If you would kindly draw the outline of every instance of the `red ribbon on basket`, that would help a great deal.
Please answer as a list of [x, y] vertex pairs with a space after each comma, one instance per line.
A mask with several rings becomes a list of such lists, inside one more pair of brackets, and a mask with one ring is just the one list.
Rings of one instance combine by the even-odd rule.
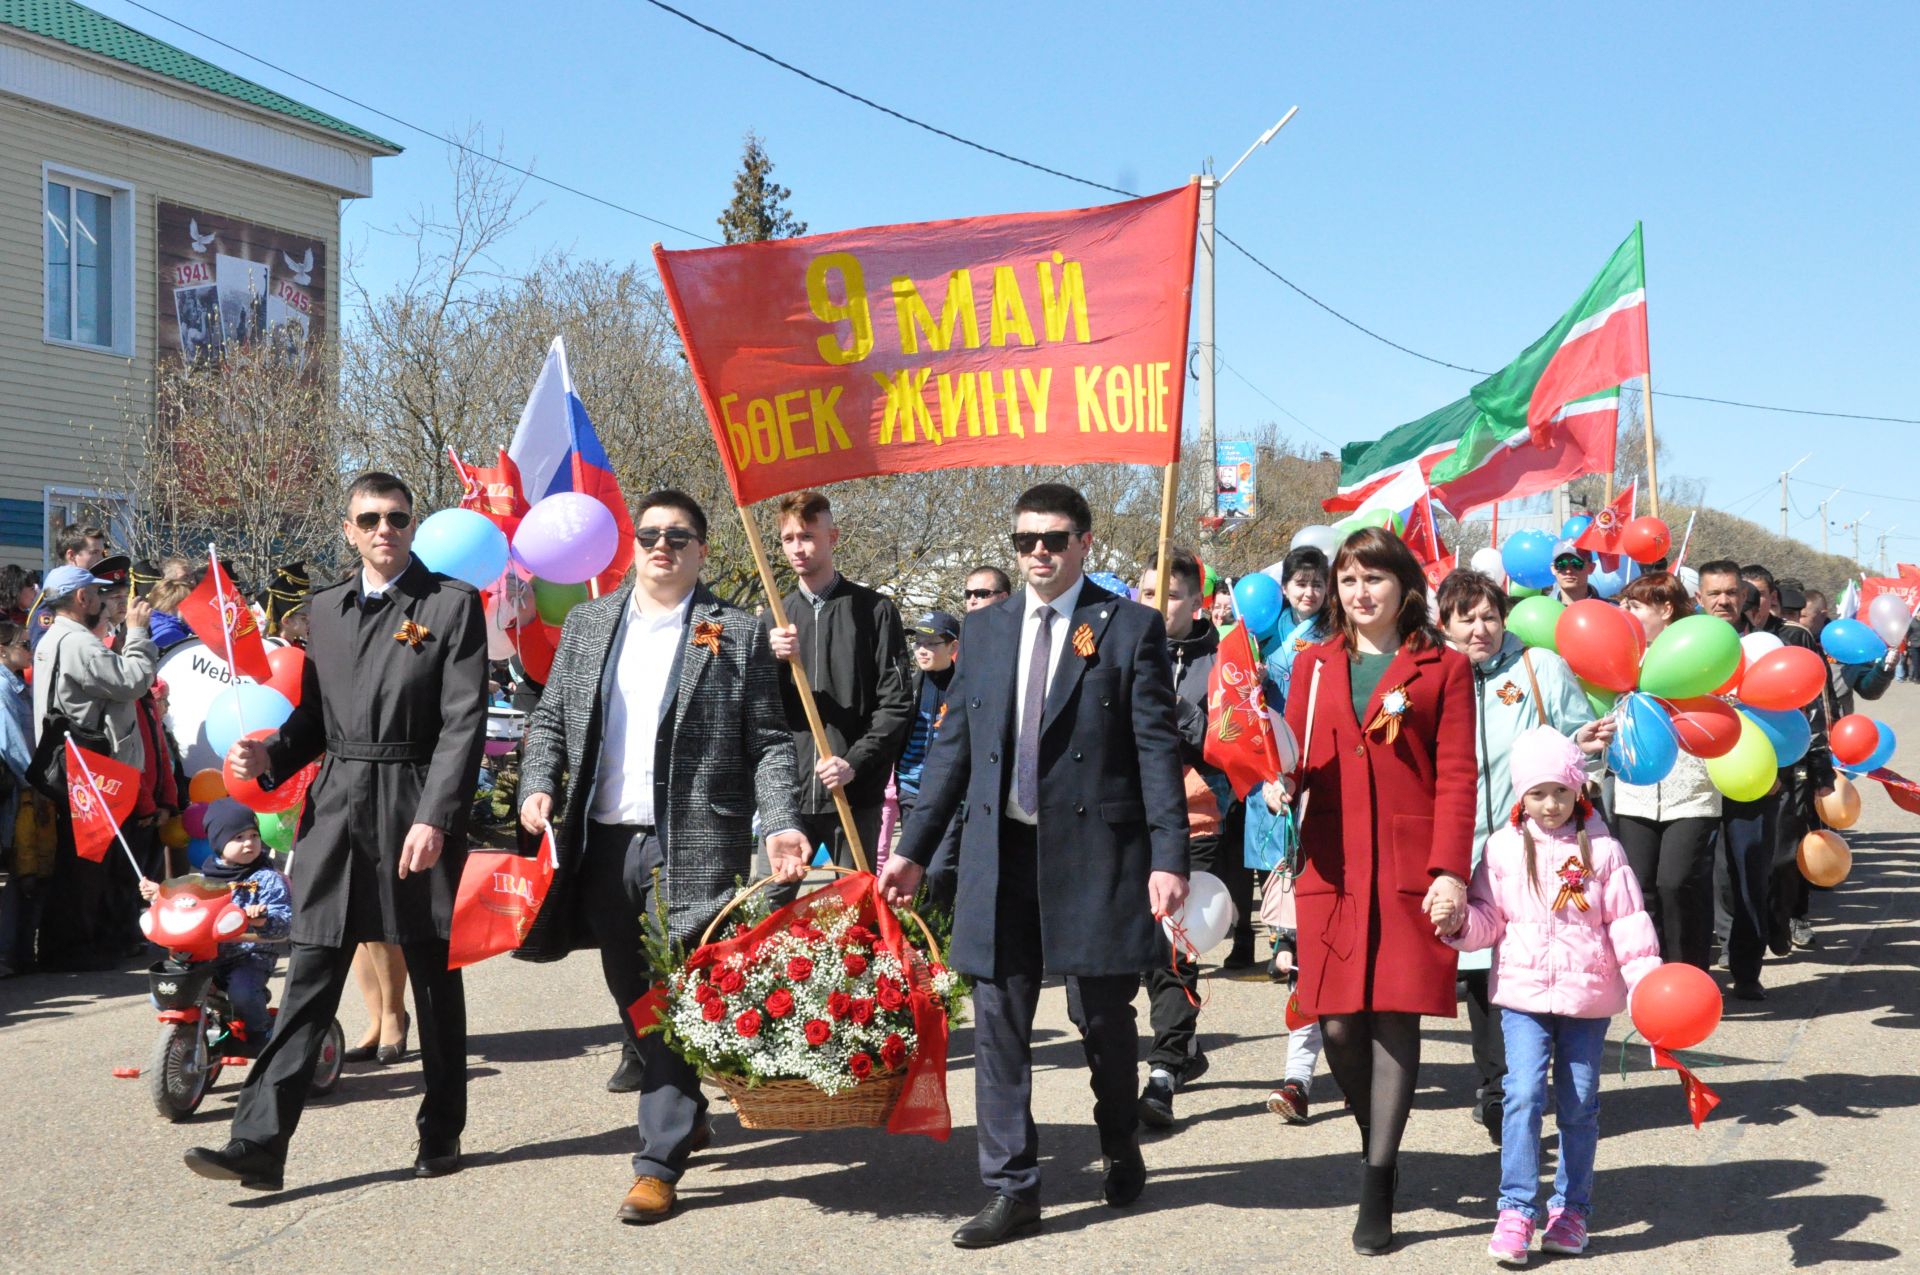
[[1684, 1088], [1690, 1118], [1694, 1127], [1698, 1130], [1711, 1112], [1722, 1101], [1719, 1095], [1672, 1054], [1658, 1047], [1652, 1047], [1654, 1066], [1677, 1071]]

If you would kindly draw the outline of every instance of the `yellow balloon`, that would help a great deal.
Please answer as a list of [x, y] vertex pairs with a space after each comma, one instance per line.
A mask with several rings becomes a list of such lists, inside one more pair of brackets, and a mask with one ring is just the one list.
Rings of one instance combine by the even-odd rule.
[[165, 820], [160, 826], [159, 836], [163, 845], [170, 849], [178, 850], [183, 849], [188, 845], [190, 838], [182, 820], [178, 815]]
[[1862, 805], [1858, 789], [1845, 775], [1835, 775], [1832, 793], [1815, 799], [1815, 808], [1821, 819], [1831, 828], [1842, 830], [1851, 828], [1859, 819]]
[[1807, 880], [1816, 886], [1831, 887], [1840, 884], [1849, 875], [1851, 864], [1851, 853], [1846, 841], [1835, 833], [1825, 830], [1814, 830], [1803, 838], [1796, 855], [1799, 868]]
[[1719, 791], [1729, 799], [1746, 802], [1759, 800], [1773, 787], [1779, 767], [1777, 753], [1767, 735], [1743, 710], [1739, 715], [1741, 719], [1741, 733], [1732, 750], [1722, 756], [1705, 760], [1709, 777]]

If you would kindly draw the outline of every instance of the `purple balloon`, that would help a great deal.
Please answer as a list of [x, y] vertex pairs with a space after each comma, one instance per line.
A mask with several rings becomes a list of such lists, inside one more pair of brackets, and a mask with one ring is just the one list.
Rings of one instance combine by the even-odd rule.
[[528, 575], [554, 583], [579, 585], [595, 577], [611, 563], [618, 549], [619, 532], [611, 511], [593, 497], [571, 491], [552, 494], [533, 505], [518, 527], [512, 543], [513, 558]]
[[182, 823], [190, 838], [204, 839], [206, 835], [206, 820], [207, 805], [203, 803], [195, 803], [187, 807], [181, 814]]

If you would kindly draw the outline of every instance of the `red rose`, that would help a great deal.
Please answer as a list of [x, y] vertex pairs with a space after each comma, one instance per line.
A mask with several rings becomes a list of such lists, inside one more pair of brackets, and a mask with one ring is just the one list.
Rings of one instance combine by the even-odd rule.
[[707, 1022], [718, 1022], [726, 1013], [728, 1008], [724, 1000], [716, 996], [704, 1003], [702, 1011], [703, 1017]]
[[740, 992], [744, 986], [744, 976], [738, 968], [727, 968], [715, 982], [720, 992], [726, 995], [734, 995]]
[[875, 934], [864, 926], [857, 924], [848, 928], [844, 933], [842, 942], [850, 946], [865, 946], [870, 947], [876, 940]]
[[689, 956], [684, 967], [691, 972], [707, 968], [713, 963], [714, 955], [711, 948], [702, 946]]
[[880, 1059], [883, 1066], [889, 1071], [897, 1070], [904, 1064], [907, 1054], [905, 1042], [898, 1033], [888, 1035], [880, 1049]]
[[852, 1007], [852, 999], [845, 991], [835, 991], [830, 994], [828, 1002], [828, 1012], [833, 1019], [841, 1019], [846, 1017]]
[[865, 956], [850, 952], [844, 958], [844, 967], [847, 975], [851, 977], [858, 977], [866, 970], [868, 962]]
[[817, 1047], [827, 1042], [831, 1035], [831, 1025], [825, 1020], [815, 1018], [805, 1023], [804, 1032], [807, 1043], [811, 1046]]
[[807, 938], [810, 926], [803, 922], [794, 922], [788, 926], [788, 931], [792, 936], [800, 938]]
[[859, 998], [852, 1001], [850, 1015], [855, 1023], [863, 1026], [870, 1023], [875, 1009], [875, 1002], [873, 998]]
[[848, 1065], [850, 1074], [857, 1080], [864, 1080], [870, 1077], [874, 1070], [874, 1059], [864, 1052], [854, 1054], [849, 1060]]
[[693, 997], [696, 1003], [703, 1005], [716, 998], [718, 994], [710, 984], [702, 983], [694, 990]]
[[794, 1000], [790, 992], [784, 988], [774, 990], [766, 999], [765, 1006], [768, 1014], [775, 1019], [783, 1019], [792, 1013], [794, 1006]]
[[744, 1038], [752, 1038], [759, 1034], [762, 1024], [762, 1017], [757, 1010], [749, 1009], [737, 1016], [734, 1021], [734, 1026], [737, 1034]]
[[905, 995], [898, 983], [882, 975], [877, 981], [876, 998], [881, 1008], [891, 1011], [898, 1010], [905, 1004]]
[[813, 963], [808, 957], [796, 956], [789, 960], [787, 966], [787, 973], [789, 978], [794, 981], [804, 981], [810, 977], [813, 970]]

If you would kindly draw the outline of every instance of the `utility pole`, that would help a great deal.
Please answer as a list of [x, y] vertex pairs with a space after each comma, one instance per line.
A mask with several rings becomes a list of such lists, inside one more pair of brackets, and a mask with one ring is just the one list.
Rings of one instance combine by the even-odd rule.
[[1830, 552], [1828, 538], [1830, 523], [1827, 515], [1828, 507], [1832, 499], [1841, 493], [1844, 488], [1837, 488], [1831, 494], [1820, 503], [1822, 531], [1821, 547], [1823, 554]]
[[1225, 174], [1215, 179], [1209, 172], [1199, 175], [1198, 244], [1195, 285], [1196, 345], [1200, 432], [1203, 463], [1197, 467], [1204, 474], [1205, 514], [1215, 515], [1216, 467], [1216, 441], [1215, 242], [1215, 197], [1218, 190], [1256, 150], [1267, 144], [1297, 113], [1298, 107], [1293, 107], [1247, 149]]
[[1780, 536], [1784, 539], [1789, 536], [1788, 524], [1789, 505], [1788, 482], [1789, 475], [1807, 460], [1811, 458], [1812, 453], [1808, 453], [1787, 470], [1782, 472], [1780, 476]]
[[1868, 510], [1855, 519], [1852, 525], [1853, 539], [1853, 559], [1856, 564], [1862, 565], [1860, 554], [1860, 531], [1861, 523], [1867, 515]]
[[1893, 531], [1897, 529], [1897, 524], [1891, 525], [1879, 534], [1876, 556], [1879, 561], [1883, 577], [1890, 574], [1886, 549], [1886, 543]]

